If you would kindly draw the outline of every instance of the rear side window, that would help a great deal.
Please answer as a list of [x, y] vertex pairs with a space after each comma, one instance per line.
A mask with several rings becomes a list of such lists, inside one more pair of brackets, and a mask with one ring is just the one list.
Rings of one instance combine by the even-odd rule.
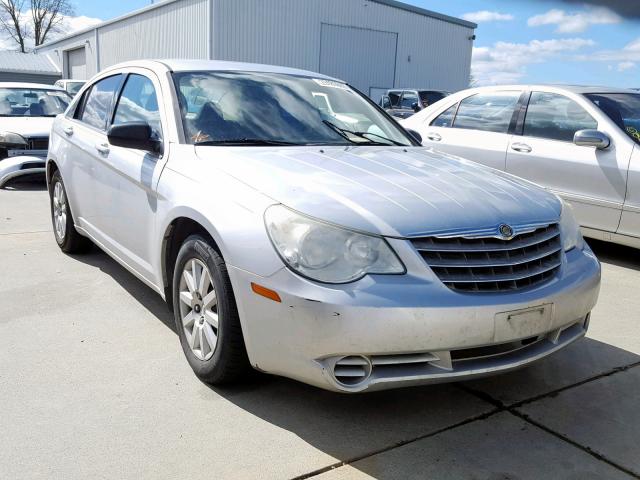
[[155, 88], [151, 80], [144, 76], [136, 74], [130, 74], [127, 79], [118, 102], [115, 112], [113, 124], [116, 125], [135, 122], [143, 122], [147, 123], [151, 126], [154, 137], [159, 140], [162, 138], [161, 124], [158, 104], [158, 100]]
[[532, 92], [524, 123], [523, 135], [554, 140], [572, 142], [576, 131], [584, 129], [597, 129], [597, 121], [576, 102], [563, 95], [545, 92]]
[[402, 108], [408, 109], [412, 109], [414, 104], [418, 104], [418, 97], [416, 93], [414, 92], [409, 91], [405, 91], [403, 95], [403, 96], [401, 104]]
[[77, 117], [82, 122], [101, 130], [105, 130], [115, 94], [120, 84], [122, 75], [115, 75], [101, 80], [94, 84], [89, 91], [85, 94], [84, 103], [82, 110]]
[[431, 126], [440, 127], [451, 127], [453, 123], [454, 118], [458, 104], [456, 103], [447, 109], [443, 112], [431, 122]]
[[499, 133], [507, 133], [517, 103], [521, 94], [519, 91], [506, 91], [504, 92], [493, 92], [485, 94], [479, 94], [468, 97], [461, 101], [453, 125], [454, 128], [459, 128], [494, 132]]

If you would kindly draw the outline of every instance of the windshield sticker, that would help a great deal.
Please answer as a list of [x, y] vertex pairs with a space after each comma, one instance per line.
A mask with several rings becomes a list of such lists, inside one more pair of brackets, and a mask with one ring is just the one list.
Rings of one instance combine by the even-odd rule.
[[317, 84], [324, 87], [335, 88], [350, 91], [350, 89], [346, 84], [339, 82], [330, 80], [320, 79], [313, 79]]
[[640, 133], [636, 128], [632, 127], [627, 127], [626, 129], [629, 135], [630, 135], [637, 140], [639, 140], [640, 142]]

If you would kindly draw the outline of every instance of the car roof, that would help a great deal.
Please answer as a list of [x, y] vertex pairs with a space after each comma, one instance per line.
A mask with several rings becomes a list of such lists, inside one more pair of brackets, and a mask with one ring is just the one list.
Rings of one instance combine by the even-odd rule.
[[157, 60], [149, 60], [120, 63], [109, 68], [109, 70], [131, 67], [146, 67], [154, 69], [163, 68], [175, 72], [204, 71], [240, 71], [247, 72], [278, 73], [320, 79], [330, 80], [345, 83], [344, 81], [329, 76], [314, 72], [300, 69], [271, 65], [239, 62], [208, 60], [170, 59], [159, 59]]
[[60, 91], [65, 91], [59, 87], [53, 85], [36, 83], [20, 82], [0, 82], [0, 88], [25, 88], [40, 89]]
[[404, 90], [423, 92], [432, 92], [445, 93], [449, 93], [449, 91], [441, 89], [429, 88], [425, 88], [405, 87], [401, 87], [395, 88], [396, 87], [388, 89], [388, 91], [406, 91]]
[[614, 87], [600, 86], [577, 85], [561, 84], [512, 84], [508, 85], [499, 85], [483, 87], [475, 87], [471, 89], [479, 92], [484, 91], [506, 90], [513, 89], [524, 89], [528, 90], [545, 89], [563, 90], [564, 91], [578, 94], [599, 93], [638, 93], [631, 89]]

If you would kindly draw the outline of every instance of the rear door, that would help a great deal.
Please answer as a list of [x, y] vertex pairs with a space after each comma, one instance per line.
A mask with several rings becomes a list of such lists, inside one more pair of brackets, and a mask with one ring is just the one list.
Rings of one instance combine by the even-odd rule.
[[584, 129], [599, 129], [595, 108], [567, 95], [549, 91], [533, 91], [528, 102], [528, 106], [516, 133], [511, 139], [507, 155], [507, 171], [550, 189], [570, 202], [580, 224], [584, 227], [615, 232], [619, 224], [626, 188], [626, 171], [631, 151], [620, 144], [598, 151], [593, 147], [578, 146], [573, 143], [574, 132]]
[[63, 131], [61, 135], [65, 140], [65, 154], [69, 168], [65, 168], [65, 181], [71, 197], [76, 222], [101, 243], [112, 219], [109, 200], [105, 193], [105, 183], [110, 175], [103, 162], [108, 152], [106, 133], [107, 120], [111, 114], [115, 93], [123, 77], [119, 74], [102, 78], [85, 91], [72, 117], [65, 119], [61, 126]]
[[459, 156], [501, 170], [505, 170], [506, 152], [510, 136], [509, 132], [512, 127], [512, 122], [522, 91], [518, 90], [496, 91], [475, 94], [461, 100], [458, 104], [452, 105], [433, 120], [429, 125], [422, 128], [423, 145], [432, 146], [441, 151]]

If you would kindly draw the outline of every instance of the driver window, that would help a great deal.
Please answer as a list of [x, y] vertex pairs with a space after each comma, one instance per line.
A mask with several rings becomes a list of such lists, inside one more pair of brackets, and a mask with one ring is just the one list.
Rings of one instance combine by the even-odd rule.
[[144, 76], [136, 74], [130, 74], [127, 79], [118, 102], [115, 112], [113, 124], [116, 125], [135, 122], [143, 122], [147, 123], [151, 126], [153, 138], [160, 140], [162, 138], [162, 134], [160, 118], [157, 95], [153, 84], [151, 80]]
[[546, 92], [532, 92], [524, 123], [523, 135], [561, 141], [572, 142], [576, 131], [586, 129], [597, 129], [597, 122], [576, 102], [563, 95]]

